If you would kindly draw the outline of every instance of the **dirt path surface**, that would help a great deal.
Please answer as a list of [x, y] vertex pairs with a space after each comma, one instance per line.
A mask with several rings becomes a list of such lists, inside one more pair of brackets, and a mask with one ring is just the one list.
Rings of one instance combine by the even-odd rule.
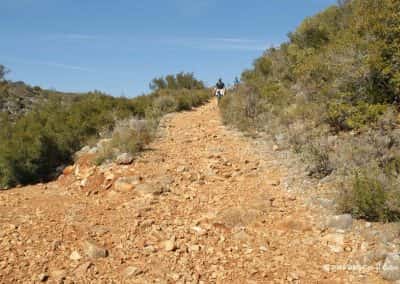
[[322, 229], [316, 218], [317, 212], [307, 207], [302, 197], [285, 191], [278, 182], [285, 172], [274, 165], [273, 153], [260, 155], [252, 142], [239, 133], [225, 128], [221, 123], [216, 105], [214, 101], [193, 111], [169, 115], [162, 124], [160, 137], [131, 165], [90, 166], [83, 157], [74, 167], [67, 168], [57, 181], [0, 192], [0, 283], [27, 283], [45, 281], [54, 283], [381, 283], [375, 271], [362, 271], [343, 266], [353, 264], [363, 249], [363, 241], [351, 232], [339, 232]]

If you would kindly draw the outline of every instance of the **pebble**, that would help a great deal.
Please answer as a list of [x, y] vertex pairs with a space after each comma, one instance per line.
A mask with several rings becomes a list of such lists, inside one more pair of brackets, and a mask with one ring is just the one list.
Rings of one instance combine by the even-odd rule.
[[132, 163], [134, 158], [130, 153], [121, 153], [116, 159], [116, 163], [120, 165], [128, 165]]
[[142, 270], [134, 266], [130, 266], [125, 269], [124, 268], [123, 275], [126, 278], [128, 278], [139, 275], [143, 272]]
[[38, 279], [40, 282], [44, 282], [48, 280], [49, 276], [49, 275], [45, 273], [41, 273], [40, 275], [39, 273]]
[[88, 256], [91, 258], [103, 258], [108, 256], [108, 252], [107, 250], [103, 248], [98, 246], [92, 242], [88, 241], [85, 241], [84, 244], [83, 248], [87, 256]]
[[80, 256], [79, 252], [75, 251], [73, 251], [70, 256], [70, 259], [76, 261], [80, 260], [81, 258], [81, 254]]
[[165, 250], [169, 252], [173, 251], [177, 249], [176, 243], [172, 240], [168, 240], [164, 242], [164, 246]]
[[199, 245], [193, 245], [189, 246], [189, 251], [194, 252], [199, 252], [201, 248], [200, 247]]

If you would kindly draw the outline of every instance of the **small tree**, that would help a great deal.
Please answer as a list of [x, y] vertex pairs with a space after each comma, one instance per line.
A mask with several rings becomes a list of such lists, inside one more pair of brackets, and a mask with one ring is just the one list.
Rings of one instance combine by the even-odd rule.
[[150, 84], [150, 89], [154, 91], [158, 91], [164, 89], [174, 90], [189, 89], [191, 90], [196, 89], [204, 89], [205, 87], [203, 82], [195, 78], [193, 73], [181, 72], [175, 75], [170, 74], [166, 76], [153, 79]]
[[164, 78], [162, 77], [158, 78], [154, 78], [151, 82], [150, 85], [150, 89], [154, 91], [156, 90], [165, 89], [167, 86], [167, 84]]

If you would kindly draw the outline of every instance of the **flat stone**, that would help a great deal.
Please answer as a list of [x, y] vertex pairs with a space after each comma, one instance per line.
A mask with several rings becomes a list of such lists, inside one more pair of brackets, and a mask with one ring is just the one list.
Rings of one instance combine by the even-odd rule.
[[179, 174], [180, 173], [184, 172], [188, 169], [184, 166], [180, 166], [179, 167], [178, 166], [176, 170]]
[[135, 188], [136, 192], [137, 192], [144, 195], [160, 195], [168, 190], [167, 188], [161, 185], [157, 184], [151, 184], [143, 183], [145, 184], [140, 184]]
[[67, 167], [63, 169], [63, 174], [65, 175], [69, 175], [73, 173], [74, 171], [74, 166], [67, 166]]
[[353, 219], [351, 215], [349, 214], [342, 214], [344, 215], [339, 215], [333, 216], [328, 219], [327, 225], [328, 227], [337, 229], [346, 230], [351, 229], [353, 223]]
[[83, 248], [87, 256], [91, 258], [103, 258], [108, 256], [108, 252], [107, 250], [103, 248], [98, 246], [92, 242], [88, 241], [85, 241], [84, 244]]
[[168, 240], [164, 242], [164, 246], [165, 250], [169, 252], [172, 251], [176, 250], [177, 248], [175, 242], [172, 240]]
[[130, 153], [121, 153], [116, 159], [116, 163], [120, 165], [128, 165], [132, 163], [134, 158]]
[[104, 226], [100, 225], [98, 225], [94, 226], [91, 230], [91, 232], [99, 236], [101, 236], [109, 232], [110, 230], [110, 229]]
[[170, 176], [164, 176], [162, 177], [158, 179], [157, 178], [157, 183], [162, 186], [169, 186], [174, 183], [174, 178]]
[[139, 184], [140, 181], [138, 177], [121, 177], [115, 181], [114, 186], [115, 190], [120, 191], [130, 191], [134, 189], [137, 184]]
[[81, 258], [81, 254], [80, 256], [79, 252], [75, 251], [73, 251], [70, 256], [70, 259], [76, 261], [80, 260]]
[[189, 251], [194, 252], [199, 252], [201, 248], [199, 245], [192, 245], [190, 246], [189, 247]]
[[125, 278], [129, 278], [139, 275], [143, 272], [142, 270], [134, 266], [130, 266], [125, 269], [124, 268], [123, 275]]
[[382, 267], [381, 273], [382, 277], [386, 280], [393, 281], [399, 280], [400, 278], [400, 255], [398, 254], [388, 254], [386, 258]]
[[343, 234], [335, 233], [330, 233], [332, 234], [327, 234], [324, 238], [324, 240], [328, 242], [330, 244], [340, 245], [340, 246], [344, 245], [344, 236]]
[[207, 230], [204, 229], [198, 226], [195, 226], [191, 228], [195, 233], [202, 236], [207, 234]]
[[335, 203], [333, 200], [324, 198], [317, 198], [314, 202], [320, 206], [324, 208], [329, 208], [327, 209], [334, 207]]

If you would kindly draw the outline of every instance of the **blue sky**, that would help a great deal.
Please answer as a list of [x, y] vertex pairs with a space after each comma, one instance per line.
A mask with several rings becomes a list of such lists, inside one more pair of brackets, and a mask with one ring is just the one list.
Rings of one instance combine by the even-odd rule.
[[116, 96], [122, 95], [132, 97], [148, 91], [148, 85], [153, 77], [184, 71], [194, 72], [197, 77], [212, 85], [219, 76], [229, 84], [267, 48], [285, 41], [287, 33], [294, 30], [305, 17], [310, 16], [335, 3], [337, 0], [249, 0], [245, 1], [219, 0], [30, 0], [0, 0], [1, 13], [0, 22], [0, 63], [8, 67], [12, 71], [7, 77], [12, 80], [21, 80], [33, 85], [65, 91], [77, 91], [82, 92], [97, 89]]

